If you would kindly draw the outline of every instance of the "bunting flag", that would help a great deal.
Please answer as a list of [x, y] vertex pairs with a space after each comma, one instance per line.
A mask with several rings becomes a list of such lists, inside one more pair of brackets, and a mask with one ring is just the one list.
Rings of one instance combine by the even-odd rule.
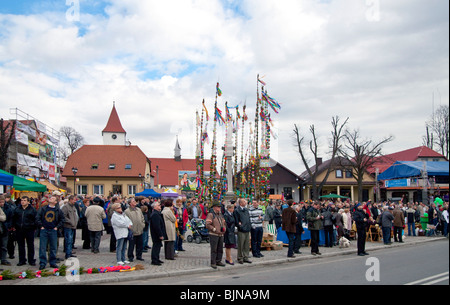
[[209, 116], [208, 111], [205, 104], [205, 102], [203, 99], [203, 105], [206, 115], [206, 120], [209, 121]]
[[202, 142], [205, 143], [205, 141], [208, 145], [210, 144], [209, 137], [207, 131], [205, 131], [202, 136]]
[[216, 119], [216, 121], [218, 121], [220, 125], [224, 124], [225, 123], [225, 119], [223, 118], [222, 113], [220, 109], [216, 107], [215, 115]]
[[264, 81], [260, 80], [259, 76], [258, 78], [258, 82], [259, 82], [264, 86], [266, 86], [266, 83]]
[[222, 96], [222, 92], [220, 88], [219, 87], [219, 82], [217, 82], [216, 88], [217, 94], [217, 96], [220, 96], [218, 97]]
[[263, 99], [265, 100], [274, 111], [274, 112], [279, 113], [279, 111], [277, 110], [281, 109], [281, 107], [279, 103], [274, 99], [270, 97], [267, 93], [263, 91], [262, 94]]
[[229, 120], [229, 122], [233, 121], [233, 118], [229, 110], [231, 108], [227, 106], [226, 107], [226, 118], [228, 122]]

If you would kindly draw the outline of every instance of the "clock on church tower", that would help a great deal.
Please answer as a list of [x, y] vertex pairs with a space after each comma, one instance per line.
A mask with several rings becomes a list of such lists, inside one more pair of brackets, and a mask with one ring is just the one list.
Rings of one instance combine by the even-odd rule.
[[126, 145], [126, 132], [122, 126], [114, 103], [109, 119], [106, 126], [102, 132], [103, 140], [103, 145]]

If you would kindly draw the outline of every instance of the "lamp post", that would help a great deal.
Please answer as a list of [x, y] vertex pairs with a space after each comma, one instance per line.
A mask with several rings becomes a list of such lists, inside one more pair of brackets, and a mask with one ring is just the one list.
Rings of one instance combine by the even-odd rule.
[[73, 166], [72, 171], [74, 175], [74, 188], [73, 192], [75, 196], [77, 192], [76, 191], [76, 175], [78, 171], [78, 170], [75, 166], [74, 168]]
[[145, 187], [143, 183], [142, 175], [143, 174], [139, 173], [139, 177], [141, 184], [141, 185], [143, 188], [144, 191], [145, 189]]

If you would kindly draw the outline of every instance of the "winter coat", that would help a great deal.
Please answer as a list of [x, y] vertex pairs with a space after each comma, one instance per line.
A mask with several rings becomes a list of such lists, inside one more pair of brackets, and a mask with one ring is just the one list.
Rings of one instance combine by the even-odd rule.
[[282, 211], [282, 229], [287, 233], [296, 233], [297, 229], [296, 227], [297, 219], [297, 215], [295, 211], [292, 207], [288, 207]]
[[[369, 216], [364, 210], [360, 210], [358, 209], [354, 212], [353, 217], [353, 218], [355, 222], [357, 230], [365, 230], [367, 226], [369, 218]], [[366, 219], [366, 221], [363, 220]]]
[[128, 216], [123, 213], [117, 213], [116, 211], [112, 214], [111, 219], [111, 225], [113, 229], [114, 233], [114, 234], [117, 240], [120, 239], [129, 237], [128, 236], [129, 226], [132, 226], [132, 222], [129, 218]]
[[394, 219], [394, 217], [391, 212], [387, 211], [384, 211], [380, 216], [381, 222], [381, 226], [385, 228], [391, 228], [392, 226], [392, 222]]
[[226, 227], [226, 222], [221, 212], [218, 213], [218, 214], [213, 211], [207, 215], [206, 222], [206, 228], [207, 228], [210, 235], [220, 236], [224, 236], [226, 231], [227, 225]]
[[307, 218], [308, 224], [308, 229], [311, 230], [321, 230], [323, 227], [323, 222], [321, 218], [317, 219], [318, 216], [322, 216], [320, 211], [314, 208], [312, 208], [308, 210], [306, 218]]
[[236, 208], [234, 212], [235, 218], [235, 222], [239, 232], [243, 232], [246, 233], [251, 231], [251, 224], [250, 219], [249, 210], [247, 207], [243, 208], [239, 206]]
[[61, 209], [63, 213], [64, 217], [64, 228], [76, 229], [77, 228], [78, 220], [79, 219], [77, 211], [75, 205], [71, 205], [70, 203], [66, 203]]
[[85, 216], [87, 221], [88, 229], [89, 231], [94, 232], [98, 232], [103, 230], [103, 221], [106, 217], [105, 211], [104, 211], [103, 207], [102, 207], [98, 205], [91, 205], [86, 209]]
[[280, 227], [281, 227], [282, 222], [281, 215], [282, 211], [280, 209], [274, 208], [273, 213], [272, 211], [272, 216], [274, 221], [277, 228]]
[[25, 209], [23, 209], [23, 207], [19, 205], [15, 209], [13, 213], [12, 224], [13, 227], [17, 230], [23, 231], [30, 230], [34, 230], [37, 228], [36, 219], [37, 215], [37, 211], [30, 205]]
[[415, 223], [416, 221], [416, 210], [412, 209], [414, 208], [410, 208], [406, 210], [407, 216], [407, 222], [410, 223]]
[[326, 210], [322, 212], [322, 216], [324, 217], [323, 221], [323, 225], [326, 226], [333, 226], [334, 218], [334, 217], [330, 210]]
[[162, 241], [161, 236], [163, 239], [167, 239], [167, 236], [163, 217], [160, 211], [154, 210], [153, 211], [150, 217], [150, 230], [153, 243], [154, 242]]
[[296, 213], [297, 221], [295, 225], [296, 229], [296, 234], [301, 235], [304, 230], [302, 223], [303, 218], [303, 214], [301, 210], [300, 212]]
[[344, 234], [344, 230], [343, 215], [339, 213], [335, 213], [335, 224], [338, 234], [338, 236], [343, 236]]
[[273, 222], [273, 212], [275, 208], [274, 209], [273, 205], [269, 205], [266, 210], [264, 218], [264, 221], [268, 221], [271, 225]]
[[175, 241], [176, 239], [176, 225], [175, 227], [176, 218], [174, 212], [169, 208], [165, 208], [162, 212], [162, 214], [166, 231], [167, 239], [166, 237], [165, 241]]
[[227, 211], [226, 213], [225, 211], [224, 217], [226, 224], [226, 232], [224, 236], [224, 243], [230, 245], [234, 245], [236, 244], [235, 225], [235, 219], [234, 214], [235, 213], [231, 214]]
[[400, 209], [395, 209], [393, 213], [394, 219], [394, 227], [403, 227], [405, 224], [404, 214], [402, 210]]
[[145, 225], [145, 221], [144, 216], [141, 209], [137, 207], [133, 208], [130, 207], [124, 212], [127, 217], [131, 220], [132, 224], [132, 228], [133, 236], [139, 236], [143, 234], [143, 232]]

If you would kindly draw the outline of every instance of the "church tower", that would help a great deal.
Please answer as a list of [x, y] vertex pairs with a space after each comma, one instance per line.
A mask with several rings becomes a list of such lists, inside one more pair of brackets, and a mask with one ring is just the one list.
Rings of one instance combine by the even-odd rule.
[[174, 157], [175, 161], [181, 161], [181, 147], [178, 140], [178, 136], [177, 135], [177, 139], [174, 151], [175, 152]]
[[115, 101], [108, 121], [106, 126], [102, 132], [103, 140], [103, 145], [126, 145], [126, 132], [122, 126], [117, 111], [115, 107]]

